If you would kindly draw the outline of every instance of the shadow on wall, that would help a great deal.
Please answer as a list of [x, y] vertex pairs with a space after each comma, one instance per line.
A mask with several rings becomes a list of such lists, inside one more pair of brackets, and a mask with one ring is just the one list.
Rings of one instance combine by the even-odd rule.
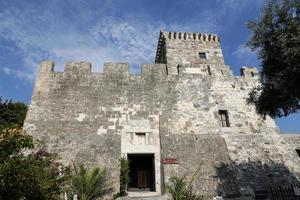
[[294, 173], [289, 170], [284, 164], [271, 161], [264, 163], [260, 161], [247, 161], [239, 163], [233, 162], [227, 164], [222, 164], [216, 167], [216, 177], [219, 180], [217, 188], [217, 192], [223, 196], [228, 198], [241, 197], [241, 196], [246, 197], [253, 199], [254, 195], [254, 191], [259, 191], [266, 190], [270, 187], [275, 187], [285, 185], [298, 185], [299, 181]]

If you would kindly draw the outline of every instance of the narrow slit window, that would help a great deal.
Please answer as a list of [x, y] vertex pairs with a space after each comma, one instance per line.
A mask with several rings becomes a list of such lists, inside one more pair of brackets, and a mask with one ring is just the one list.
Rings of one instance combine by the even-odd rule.
[[199, 54], [199, 58], [202, 59], [207, 59], [206, 53], [204, 52], [200, 52]]
[[207, 66], [208, 74], [211, 75], [213, 75], [211, 73], [211, 69], [209, 65]]
[[300, 149], [295, 149], [296, 153], [297, 152], [299, 158], [300, 156]]
[[244, 71], [242, 69], [240, 72], [241, 77], [242, 76], [244, 76]]
[[219, 110], [219, 115], [220, 125], [223, 127], [228, 127], [230, 126], [229, 121], [228, 113], [227, 110]]
[[179, 76], [180, 72], [180, 67], [182, 66], [178, 65], [177, 66], [177, 73]]
[[254, 73], [252, 72], [251, 71], [251, 76], [254, 77]]

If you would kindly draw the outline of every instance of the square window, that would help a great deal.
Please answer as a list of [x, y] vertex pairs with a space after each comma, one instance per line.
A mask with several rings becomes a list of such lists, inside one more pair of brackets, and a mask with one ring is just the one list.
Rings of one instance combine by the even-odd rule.
[[205, 52], [200, 52], [199, 55], [200, 59], [207, 59], [207, 57]]
[[223, 127], [230, 127], [228, 114], [227, 110], [219, 110], [219, 115], [220, 125]]

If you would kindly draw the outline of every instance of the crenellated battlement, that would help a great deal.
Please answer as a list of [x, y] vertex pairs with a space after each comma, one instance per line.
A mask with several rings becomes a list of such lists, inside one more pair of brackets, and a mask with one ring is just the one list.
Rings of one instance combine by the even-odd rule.
[[163, 39], [169, 39], [186, 40], [192, 40], [206, 42], [218, 42], [220, 41], [219, 37], [215, 34], [205, 33], [185, 32], [167, 32], [161, 31], [160, 34], [160, 38]]
[[259, 78], [259, 72], [257, 68], [255, 67], [248, 67], [242, 66], [244, 67], [241, 67], [240, 71], [240, 75], [246, 78]]
[[[104, 63], [103, 73], [97, 72], [92, 72], [92, 67], [91, 63], [87, 62], [79, 61], [70, 61], [65, 64], [64, 72], [55, 72], [55, 65], [53, 61], [43, 61], [40, 65], [40, 69], [38, 75], [39, 79], [43, 79], [48, 74], [59, 74], [65, 77], [82, 78], [82, 79], [86, 78], [91, 75], [95, 75], [98, 77], [103, 77], [107, 80], [108, 79], [116, 80], [117, 79], [131, 79], [135, 77], [147, 78], [148, 77], [162, 79], [166, 79], [180, 76], [188, 74], [207, 76], [218, 78], [232, 77], [234, 78], [233, 72], [231, 67], [227, 65], [219, 65], [197, 64], [179, 64], [177, 67], [177, 74], [168, 74], [168, 64], [143, 64], [141, 67], [141, 72], [138, 74], [131, 74], [130, 72], [128, 63], [116, 63], [112, 62]], [[257, 69], [253, 67], [247, 67], [243, 66], [241, 69], [241, 74], [236, 78], [240, 78], [245, 81], [252, 80], [258, 80], [259, 76], [259, 73]]]
[[163, 62], [163, 63], [167, 61], [166, 55], [167, 51], [166, 42], [173, 41], [185, 41], [189, 42], [193, 41], [203, 43], [201, 42], [208, 43], [215, 43], [219, 46], [220, 38], [215, 34], [203, 33], [183, 32], [170, 32], [160, 31], [160, 33], [157, 48], [155, 62], [158, 63]]
[[46, 60], [44, 61], [43, 61], [40, 63], [39, 74], [42, 73], [54, 72], [54, 69], [55, 65], [53, 61]]
[[220, 39], [216, 34], [203, 33], [183, 32], [167, 32], [161, 31], [160, 34], [156, 52], [155, 63], [168, 63], [169, 72], [172, 74], [176, 74], [176, 68], [178, 64], [203, 64], [220, 65], [224, 65], [224, 60], [222, 50], [219, 43]]
[[69, 75], [76, 74], [78, 75], [87, 74], [91, 73], [91, 67], [92, 67], [91, 63], [87, 62], [80, 62], [70, 61], [66, 63], [65, 67], [64, 72], [66, 75], [71, 74]]
[[65, 75], [63, 76], [75, 75], [79, 76], [94, 75], [99, 75], [108, 78], [118, 77], [141, 76], [145, 76], [154, 75], [163, 77], [168, 75], [167, 72], [167, 64], [143, 64], [141, 67], [141, 74], [131, 74], [129, 70], [129, 64], [120, 62], [121, 63], [114, 62], [110, 62], [104, 63], [103, 69], [103, 73], [97, 72], [92, 72], [92, 64], [88, 62], [78, 61], [70, 61], [65, 64], [64, 72], [59, 72], [55, 71], [55, 62], [47, 60], [41, 62], [38, 75], [55, 74], [55, 73]]

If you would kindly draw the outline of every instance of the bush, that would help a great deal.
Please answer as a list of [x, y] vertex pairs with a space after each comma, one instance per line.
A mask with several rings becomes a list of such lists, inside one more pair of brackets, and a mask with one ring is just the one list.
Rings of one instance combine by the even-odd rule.
[[196, 194], [193, 190], [193, 182], [194, 178], [193, 177], [189, 180], [186, 175], [182, 177], [172, 176], [169, 180], [170, 182], [171, 183], [166, 186], [168, 192], [170, 193], [173, 200], [203, 200], [203, 197], [199, 195]]
[[127, 159], [123, 157], [119, 159], [120, 165], [120, 191], [115, 196], [114, 194], [114, 198], [126, 196], [128, 195], [127, 190], [127, 186], [130, 181], [129, 172], [129, 160], [127, 160]]
[[55, 155], [42, 150], [35, 153], [31, 153], [27, 155], [22, 154], [24, 150], [34, 148], [32, 137], [26, 134], [26, 132], [19, 127], [5, 129], [0, 132], [0, 199], [28, 199], [51, 200], [61, 199], [62, 195], [64, 192], [64, 186], [68, 179], [69, 169], [55, 161]]
[[71, 177], [71, 185], [69, 195], [69, 199], [73, 199], [73, 195], [77, 195], [78, 199], [81, 200], [94, 200], [100, 197], [102, 197], [112, 192], [113, 191], [112, 184], [112, 183], [108, 181], [108, 174], [106, 169], [102, 168], [96, 167], [90, 170], [86, 169], [83, 164], [79, 164], [77, 167], [74, 163], [74, 170], [75, 174]]

